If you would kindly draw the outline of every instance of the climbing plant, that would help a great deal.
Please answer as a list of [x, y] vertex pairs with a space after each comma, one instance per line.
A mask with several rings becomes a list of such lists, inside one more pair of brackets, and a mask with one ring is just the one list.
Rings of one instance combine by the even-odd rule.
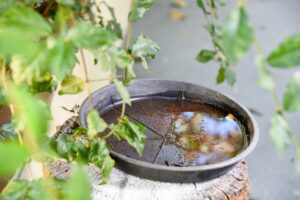
[[196, 0], [206, 20], [205, 26], [211, 38], [214, 49], [202, 49], [196, 57], [199, 62], [204, 63], [213, 60], [219, 61], [220, 65], [216, 80], [217, 85], [225, 81], [232, 86], [235, 84], [236, 76], [234, 69], [241, 58], [253, 45], [256, 50], [256, 54], [254, 62], [257, 66], [259, 76], [256, 83], [262, 88], [270, 92], [272, 96], [275, 107], [275, 111], [272, 115], [271, 122], [270, 134], [279, 152], [283, 152], [289, 144], [293, 144], [296, 150], [296, 166], [300, 172], [300, 146], [295, 136], [292, 132], [287, 120], [283, 114], [290, 112], [300, 112], [300, 73], [296, 72], [287, 83], [282, 102], [276, 92], [276, 82], [269, 68], [280, 69], [287, 69], [300, 66], [300, 34], [294, 34], [288, 37], [274, 50], [267, 56], [262, 55], [259, 42], [256, 38], [254, 29], [251, 25], [249, 17], [247, 12], [245, 0], [237, 0], [237, 5], [228, 15], [221, 24], [218, 18], [218, 10], [225, 6], [225, 2], [218, 0]]

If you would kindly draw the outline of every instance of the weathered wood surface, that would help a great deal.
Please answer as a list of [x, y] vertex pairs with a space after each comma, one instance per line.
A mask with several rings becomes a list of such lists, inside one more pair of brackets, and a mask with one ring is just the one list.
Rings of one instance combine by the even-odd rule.
[[[186, 184], [157, 182], [140, 178], [126, 174], [119, 170], [113, 169], [108, 185], [99, 185], [102, 176], [97, 168], [90, 166], [87, 169], [91, 178], [93, 188], [92, 199], [95, 200], [249, 200], [249, 186], [247, 166], [245, 162], [243, 161], [237, 165], [228, 173], [216, 179], [207, 182]], [[48, 168], [52, 175], [63, 179], [68, 177], [70, 173], [70, 164], [60, 161], [55, 163], [49, 164]]]

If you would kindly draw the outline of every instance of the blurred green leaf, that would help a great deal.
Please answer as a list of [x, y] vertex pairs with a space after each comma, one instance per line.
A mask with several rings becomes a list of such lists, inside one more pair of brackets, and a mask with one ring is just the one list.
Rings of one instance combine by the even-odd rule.
[[114, 83], [123, 101], [123, 103], [128, 103], [126, 104], [131, 105], [130, 95], [128, 91], [127, 90], [127, 89], [122, 82], [116, 79], [115, 78]]
[[209, 50], [205, 49], [202, 50], [198, 53], [196, 58], [197, 60], [198, 61], [202, 63], [205, 63], [213, 59], [216, 54], [216, 52], [214, 51]]
[[115, 162], [110, 156], [106, 156], [103, 163], [102, 168], [102, 178], [104, 179], [102, 183], [107, 183], [107, 181], [115, 164]]
[[84, 89], [84, 81], [78, 77], [71, 75], [72, 76], [67, 76], [66, 78], [62, 80], [61, 85], [61, 87], [58, 93], [60, 94], [58, 95], [69, 94], [76, 94], [82, 92]]
[[224, 76], [225, 74], [225, 79], [227, 83], [231, 86], [233, 86], [235, 84], [236, 80], [236, 75], [234, 70], [233, 70], [229, 67], [225, 67], [225, 72]]
[[141, 19], [147, 10], [153, 5], [154, 1], [155, 0], [133, 0], [133, 7], [130, 12], [128, 16], [129, 21], [135, 21]]
[[281, 152], [290, 144], [291, 140], [291, 134], [292, 134], [289, 126], [285, 118], [279, 113], [275, 113], [272, 115], [271, 122], [271, 128], [270, 133], [273, 140], [274, 141], [278, 151]]
[[120, 23], [119, 24], [115, 15], [114, 8], [105, 3], [105, 4], [107, 7], [109, 11], [112, 18], [112, 19], [108, 21], [106, 26], [109, 31], [110, 29], [110, 31], [115, 33], [119, 39], [122, 39], [122, 29]]
[[227, 58], [229, 63], [234, 63], [244, 55], [249, 48], [253, 40], [253, 31], [248, 21], [248, 17], [246, 13], [243, 8], [239, 8], [230, 12], [229, 16], [226, 19], [221, 29], [222, 30], [222, 34], [221, 39], [223, 48], [225, 52], [225, 54]]
[[155, 57], [155, 52], [157, 52], [160, 48], [158, 44], [154, 42], [149, 38], [141, 34], [134, 42], [132, 49], [132, 55], [136, 57], [142, 57], [154, 59]]
[[298, 65], [300, 65], [300, 34], [298, 34], [290, 36], [283, 41], [268, 57], [268, 63], [272, 66], [278, 68], [287, 68], [294, 67]]
[[257, 80], [257, 84], [264, 89], [272, 91], [275, 87], [275, 83], [273, 78], [269, 71], [268, 72], [265, 65], [265, 61], [263, 57], [264, 56], [259, 55], [255, 57], [255, 62], [258, 67], [259, 71], [259, 78]]
[[284, 97], [284, 104], [283, 102], [284, 110], [287, 111], [300, 111], [300, 73], [298, 72], [293, 75], [292, 79], [289, 80], [287, 86], [285, 90]]
[[59, 6], [57, 11], [56, 12], [54, 22], [54, 31], [58, 33], [60, 33], [60, 35], [65, 35], [67, 33], [68, 29], [68, 24], [72, 19], [72, 9], [70, 7], [64, 6]]
[[130, 121], [126, 118], [122, 118], [122, 122], [121, 124], [116, 131], [116, 132], [120, 137], [125, 139], [128, 143], [134, 147], [140, 156], [142, 156], [143, 155], [144, 147], [146, 139], [146, 128], [141, 124], [135, 121], [134, 122]]
[[16, 0], [1, 0], [0, 3], [0, 15], [4, 13], [4, 12], [8, 10], [13, 6], [15, 5]]
[[36, 94], [42, 92], [48, 92], [50, 93], [56, 90], [58, 84], [56, 80], [55, 80], [49, 75], [44, 77], [43, 76], [42, 80], [37, 81], [33, 81], [31, 86], [29, 88], [30, 92], [34, 94]]
[[116, 39], [116, 38], [115, 34], [108, 30], [99, 26], [96, 26], [90, 23], [82, 21], [78, 21], [75, 27], [71, 29], [67, 37], [71, 39], [78, 47], [83, 48], [95, 49], [100, 47], [104, 45], [111, 45]]
[[67, 134], [61, 134], [56, 140], [52, 140], [51, 143], [51, 147], [54, 151], [55, 152], [62, 158], [67, 159], [65, 160], [72, 161], [75, 157], [76, 153], [73, 148], [74, 142]]
[[28, 7], [22, 6], [16, 6], [11, 9], [10, 9], [1, 16], [0, 21], [0, 29], [4, 30], [8, 32], [18, 33], [21, 37], [29, 37], [35, 39], [38, 37], [42, 37], [47, 35], [51, 33], [52, 29], [50, 25], [39, 13]]
[[77, 151], [77, 160], [82, 161], [86, 163], [88, 162], [89, 153], [89, 149], [90, 150], [86, 144], [81, 141], [77, 140], [75, 140], [73, 145], [73, 149], [76, 153]]
[[105, 158], [108, 156], [109, 156], [110, 152], [107, 144], [105, 140], [103, 139], [96, 139], [98, 140], [93, 140], [90, 145], [89, 161], [97, 166], [97, 167], [102, 168], [103, 163]]
[[223, 82], [224, 82], [225, 78], [225, 71], [224, 67], [220, 67], [218, 71], [218, 74], [216, 79], [216, 83], [219, 84]]
[[2, 90], [0, 90], [0, 106], [3, 105], [7, 105], [7, 101], [5, 95], [4, 95]]
[[35, 138], [39, 144], [43, 144], [47, 137], [46, 133], [48, 125], [48, 121], [51, 117], [48, 105], [47, 105], [36, 97], [31, 95], [28, 91], [18, 86], [10, 85], [8, 92], [8, 96], [10, 100], [17, 108], [15, 114], [16, 118], [25, 126], [25, 130], [29, 132], [28, 134], [32, 134]]
[[0, 169], [0, 176], [11, 175], [13, 175], [14, 174], [16, 169], [21, 166], [24, 162], [29, 156], [29, 154], [27, 150], [19, 144], [10, 142], [1, 142], [0, 145], [0, 164], [1, 162]]
[[66, 200], [86, 200], [90, 199], [91, 191], [92, 191], [90, 183], [88, 179], [87, 175], [82, 166], [76, 166], [71, 177], [66, 184], [66, 192], [65, 190], [66, 196]]
[[92, 109], [88, 114], [87, 118], [88, 126], [88, 136], [89, 138], [93, 138], [99, 133], [103, 132], [107, 127], [107, 125], [105, 121], [99, 116], [98, 112], [94, 109]]
[[207, 13], [203, 0], [197, 0], [197, 5], [201, 8], [204, 13]]

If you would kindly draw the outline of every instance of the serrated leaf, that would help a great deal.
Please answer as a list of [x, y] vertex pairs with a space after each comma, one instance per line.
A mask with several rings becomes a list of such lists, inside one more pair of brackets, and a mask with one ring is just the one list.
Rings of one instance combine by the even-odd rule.
[[11, 142], [1, 142], [0, 145], [0, 164], [1, 162], [0, 169], [0, 176], [11, 175], [13, 174], [18, 167], [20, 167], [29, 156], [29, 154], [27, 150], [19, 144]]
[[230, 63], [234, 63], [244, 55], [249, 48], [253, 40], [253, 31], [248, 21], [248, 17], [246, 13], [243, 8], [238, 8], [240, 9], [233, 10], [226, 19], [221, 29], [222, 30], [222, 34], [221, 39], [223, 48], [225, 52], [225, 54], [227, 58]]
[[114, 83], [123, 101], [123, 103], [128, 103], [126, 104], [131, 105], [130, 95], [127, 89], [122, 82], [116, 79], [115, 78]]
[[93, 138], [99, 133], [103, 132], [108, 126], [104, 120], [100, 117], [98, 112], [94, 109], [92, 109], [88, 114], [87, 118], [88, 126], [88, 136], [89, 138]]
[[76, 166], [71, 177], [66, 184], [66, 190], [65, 192], [66, 196], [66, 200], [86, 200], [90, 199], [90, 197], [92, 189], [86, 173], [82, 166], [78, 165], [80, 166]]
[[16, 106], [16, 110], [15, 115], [19, 122], [21, 122], [25, 126], [25, 130], [29, 133], [26, 134], [32, 134], [39, 144], [43, 144], [47, 137], [46, 133], [48, 125], [48, 122], [51, 118], [48, 105], [47, 105], [36, 97], [31, 95], [29, 92], [22, 88], [14, 85], [10, 85], [8, 91], [8, 97], [11, 103]]
[[38, 37], [42, 37], [47, 35], [51, 33], [52, 29], [50, 25], [39, 13], [28, 7], [22, 6], [16, 6], [14, 7], [3, 14], [0, 19], [0, 29], [4, 30], [8, 32], [18, 33], [21, 37], [30, 37], [35, 39]]
[[283, 102], [284, 110], [287, 111], [300, 111], [300, 73], [298, 72], [299, 73], [295, 73], [291, 79], [288, 82], [287, 86], [285, 90], [284, 97], [284, 104]]
[[208, 49], [204, 49], [202, 50], [198, 53], [196, 58], [197, 60], [198, 61], [202, 63], [205, 63], [211, 60], [215, 57], [216, 53], [215, 51], [207, 50]]
[[291, 134], [292, 134], [289, 126], [285, 118], [279, 113], [275, 113], [272, 115], [271, 122], [271, 128], [270, 133], [273, 140], [276, 146], [278, 151], [281, 152], [286, 149], [286, 147], [290, 144], [291, 140]]
[[93, 140], [90, 145], [89, 162], [90, 162], [96, 165], [97, 167], [102, 168], [103, 163], [105, 158], [108, 156], [109, 156], [110, 152], [107, 144], [105, 140], [101, 139], [96, 139], [98, 140]]
[[257, 80], [257, 84], [264, 89], [265, 89], [270, 91], [274, 89], [275, 85], [274, 80], [272, 76], [269, 71], [268, 72], [265, 65], [265, 61], [263, 57], [264, 56], [259, 55], [255, 58], [255, 62], [259, 70], [259, 78]]
[[115, 162], [110, 156], [106, 156], [103, 163], [102, 168], [102, 174], [101, 172], [102, 177], [104, 180], [105, 181], [101, 183], [105, 183], [107, 182], [107, 178], [108, 179], [115, 164]]
[[225, 71], [224, 67], [220, 67], [218, 71], [218, 74], [216, 79], [216, 83], [219, 84], [223, 82], [224, 82], [225, 78]]
[[142, 18], [146, 11], [153, 5], [154, 1], [155, 0], [133, 0], [133, 7], [128, 16], [129, 21], [135, 21]]
[[134, 147], [140, 156], [142, 156], [143, 155], [144, 147], [146, 140], [146, 128], [141, 124], [135, 121], [134, 122], [130, 121], [126, 118], [123, 118], [122, 124], [120, 125], [116, 131], [116, 132], [120, 137], [125, 139], [130, 145]]
[[134, 42], [132, 49], [132, 55], [136, 57], [142, 57], [154, 59], [155, 57], [155, 52], [157, 52], [160, 48], [158, 44], [154, 42], [149, 38], [142, 34], [138, 36], [138, 37]]
[[58, 93], [60, 94], [58, 95], [69, 94], [76, 94], [82, 92], [84, 89], [84, 81], [78, 77], [77, 77], [73, 75], [66, 77], [61, 83], [61, 87]]
[[233, 86], [235, 84], [236, 80], [236, 76], [235, 71], [228, 67], [225, 68], [225, 72], [224, 76], [225, 74], [225, 79], [227, 83], [231, 86]]
[[100, 47], [104, 45], [111, 45], [116, 39], [116, 37], [114, 33], [99, 26], [94, 25], [90, 23], [82, 21], [78, 21], [75, 27], [71, 29], [67, 37], [71, 39], [78, 47], [83, 48], [95, 49]]
[[287, 68], [294, 67], [300, 65], [300, 34], [296, 34], [288, 37], [268, 56], [268, 63], [272, 66], [278, 68]]

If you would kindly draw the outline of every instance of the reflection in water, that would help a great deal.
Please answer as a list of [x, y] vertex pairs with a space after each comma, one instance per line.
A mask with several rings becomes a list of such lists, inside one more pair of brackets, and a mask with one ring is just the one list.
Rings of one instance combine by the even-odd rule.
[[178, 114], [173, 114], [174, 124], [174, 130], [173, 134], [175, 138], [176, 145], [180, 150], [186, 160], [188, 165], [204, 165], [223, 161], [234, 156], [241, 151], [246, 142], [244, 131], [242, 127], [232, 114], [230, 114], [225, 117], [218, 117], [199, 112], [182, 112]]

